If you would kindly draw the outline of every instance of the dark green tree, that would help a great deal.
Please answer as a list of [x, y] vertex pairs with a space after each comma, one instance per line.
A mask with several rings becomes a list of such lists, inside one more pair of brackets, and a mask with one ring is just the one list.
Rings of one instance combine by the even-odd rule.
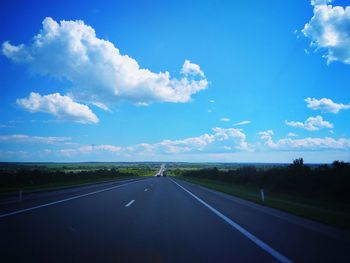
[[303, 158], [297, 158], [299, 159], [294, 159], [292, 165], [294, 167], [299, 168], [304, 166], [304, 163]]

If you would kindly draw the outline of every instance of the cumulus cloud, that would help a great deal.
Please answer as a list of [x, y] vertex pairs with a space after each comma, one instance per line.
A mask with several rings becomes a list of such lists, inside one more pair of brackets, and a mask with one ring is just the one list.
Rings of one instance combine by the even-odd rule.
[[215, 141], [215, 137], [212, 135], [206, 134], [204, 134], [197, 137], [193, 137], [184, 139], [182, 140], [164, 140], [152, 146], [153, 149], [163, 152], [163, 151], [167, 153], [177, 153], [195, 151], [201, 151], [207, 146]]
[[221, 150], [219, 149], [224, 148], [220, 145], [225, 142], [226, 144], [230, 143], [231, 150], [248, 151], [252, 150], [246, 141], [246, 136], [241, 129], [229, 128], [224, 128], [216, 127], [211, 130], [214, 131], [210, 134], [203, 134], [199, 136], [195, 137], [191, 137], [180, 140], [164, 140], [158, 143], [152, 144], [147, 144], [137, 145], [132, 148], [134, 149], [152, 151], [163, 153], [177, 153], [205, 151], [205, 152], [216, 151]]
[[245, 120], [246, 121], [242, 121], [234, 124], [234, 126], [239, 126], [249, 124], [251, 123], [251, 121]]
[[271, 130], [269, 131], [260, 132], [260, 137], [265, 143], [268, 147], [279, 150], [290, 150], [294, 149], [307, 150], [320, 150], [324, 149], [331, 150], [329, 149], [336, 150], [346, 150], [350, 149], [350, 139], [342, 138], [337, 139], [329, 137], [321, 138], [315, 138], [309, 137], [298, 139], [286, 138], [278, 140], [275, 142], [272, 137], [273, 133]]
[[9, 135], [1, 135], [0, 138], [0, 142], [13, 143], [31, 143], [52, 144], [62, 144], [60, 143], [67, 144], [71, 144], [68, 142], [72, 139], [70, 137], [66, 137], [38, 136], [34, 136], [22, 134], [13, 134]]
[[230, 119], [225, 117], [221, 118], [220, 117], [220, 121], [225, 122], [230, 122]]
[[272, 148], [276, 147], [275, 146], [275, 143], [273, 142], [272, 137], [274, 134], [275, 133], [271, 130], [266, 130], [268, 131], [262, 131], [257, 134], [259, 134], [261, 139], [264, 140], [266, 145]]
[[108, 152], [120, 155], [129, 156], [133, 156], [137, 155], [142, 156], [148, 156], [156, 154], [175, 154], [186, 153], [191, 154], [201, 152], [219, 152], [223, 150], [227, 151], [228, 149], [232, 151], [253, 151], [246, 141], [246, 136], [241, 129], [214, 127], [211, 134], [206, 133], [199, 136], [176, 140], [164, 140], [152, 144], [148, 143], [142, 143], [128, 146], [102, 145], [94, 145], [80, 146], [75, 148], [63, 149], [55, 152], [65, 156], [71, 156], [79, 154], [89, 154], [101, 152]]
[[186, 59], [183, 65], [180, 78], [171, 78], [168, 71], [156, 73], [140, 67], [137, 61], [127, 55], [121, 54], [118, 48], [111, 42], [97, 37], [94, 29], [80, 20], [76, 21], [64, 21], [57, 22], [48, 16], [42, 21], [43, 26], [39, 34], [33, 37], [33, 42], [28, 45], [14, 45], [9, 42], [2, 43], [2, 53], [14, 62], [26, 65], [32, 72], [44, 75], [48, 75], [58, 79], [64, 79], [72, 82], [71, 94], [76, 98], [99, 106], [106, 109], [110, 105], [121, 100], [125, 100], [145, 105], [154, 102], [189, 102], [192, 95], [208, 87], [208, 82], [199, 66]]
[[332, 0], [311, 0], [311, 5], [315, 6], [318, 5], [325, 5], [332, 2]]
[[309, 117], [306, 121], [302, 122], [296, 121], [287, 121], [286, 119], [285, 123], [286, 125], [311, 131], [315, 131], [320, 129], [323, 128], [333, 128], [333, 124], [327, 121], [323, 120], [323, 117], [319, 115], [314, 117]]
[[198, 75], [204, 78], [205, 76], [202, 70], [201, 70], [199, 65], [192, 63], [188, 60], [185, 60], [185, 61], [182, 67], [181, 72], [182, 73], [185, 75], [191, 75], [195, 76]]
[[330, 63], [334, 61], [339, 61], [350, 65], [350, 7], [346, 7], [326, 5], [332, 1], [322, 0], [312, 0], [311, 3], [313, 6], [313, 16], [308, 23], [306, 23], [302, 31], [305, 36], [311, 40], [311, 46], [315, 47], [318, 50], [322, 50], [326, 53], [322, 56], [327, 59], [327, 63]]
[[234, 144], [236, 144], [236, 146], [234, 146], [235, 149], [248, 151], [252, 150], [248, 144], [246, 140], [246, 136], [243, 131], [244, 130], [233, 128], [224, 128], [216, 127], [214, 128], [213, 128], [215, 140], [218, 141], [225, 141], [231, 139], [233, 140]]
[[296, 148], [301, 149], [299, 148], [310, 149], [349, 149], [350, 147], [350, 140], [348, 139], [343, 138], [337, 139], [329, 137], [321, 138], [316, 138], [306, 137], [308, 138], [296, 139], [292, 139], [290, 138], [286, 139], [282, 139], [277, 142], [277, 146], [280, 148]]
[[306, 98], [305, 101], [307, 103], [307, 107], [313, 110], [319, 110], [325, 113], [333, 113], [335, 114], [342, 110], [350, 109], [350, 104], [334, 103], [331, 99], [325, 98], [318, 99], [312, 98]]
[[68, 96], [63, 96], [58, 93], [51, 94], [43, 96], [37, 93], [31, 92], [28, 98], [17, 99], [17, 104], [24, 109], [32, 113], [37, 112], [42, 112], [50, 114], [62, 120], [70, 120], [82, 123], [98, 123], [98, 118], [91, 110], [88, 106], [75, 102]]

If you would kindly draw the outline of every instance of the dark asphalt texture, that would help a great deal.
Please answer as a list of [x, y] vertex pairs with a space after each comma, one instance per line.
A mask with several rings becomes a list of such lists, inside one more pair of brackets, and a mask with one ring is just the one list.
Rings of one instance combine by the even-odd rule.
[[[0, 212], [0, 261], [5, 262], [278, 262], [277, 260], [178, 186], [169, 177], [154, 177], [147, 179], [131, 182], [117, 188], [14, 215], [3, 217], [1, 215], [8, 212], [73, 196], [71, 192], [65, 196], [47, 197], [43, 196], [41, 203], [37, 200], [12, 207], [7, 207]], [[347, 238], [348, 232], [334, 229], [318, 224], [311, 228], [305, 221], [259, 206], [184, 182], [177, 180], [175, 181], [276, 250], [294, 262], [350, 262], [350, 243]], [[128, 207], [124, 207], [132, 200], [136, 201]], [[112, 186], [98, 186], [100, 190]], [[89, 188], [90, 192], [97, 190]]]

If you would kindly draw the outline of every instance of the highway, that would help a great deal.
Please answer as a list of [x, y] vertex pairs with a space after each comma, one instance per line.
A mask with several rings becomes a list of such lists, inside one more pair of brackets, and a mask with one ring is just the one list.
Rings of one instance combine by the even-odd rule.
[[64, 192], [59, 195], [44, 195], [40, 198], [19, 203], [0, 206], [0, 248], [1, 262], [350, 262], [350, 237], [349, 232], [333, 228], [217, 192], [169, 177], [150, 177], [142, 180], [128, 180], [73, 192]]

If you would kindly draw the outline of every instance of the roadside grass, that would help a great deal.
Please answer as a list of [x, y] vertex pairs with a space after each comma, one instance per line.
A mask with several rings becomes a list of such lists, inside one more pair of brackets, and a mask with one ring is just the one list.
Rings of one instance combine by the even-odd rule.
[[135, 168], [119, 168], [118, 171], [122, 173], [123, 173], [137, 174], [137, 176], [152, 176], [156, 174], [157, 170], [146, 170]]
[[338, 227], [345, 229], [350, 230], [350, 206], [347, 204], [341, 204], [338, 202], [331, 200], [314, 199], [291, 195], [285, 195], [268, 192], [265, 192], [265, 201], [262, 203], [260, 196], [260, 189], [253, 187], [227, 183], [213, 180], [196, 178], [192, 178], [181, 176], [176, 176], [176, 178], [222, 192], [248, 200], [259, 204], [278, 209], [300, 216], [316, 221]]

